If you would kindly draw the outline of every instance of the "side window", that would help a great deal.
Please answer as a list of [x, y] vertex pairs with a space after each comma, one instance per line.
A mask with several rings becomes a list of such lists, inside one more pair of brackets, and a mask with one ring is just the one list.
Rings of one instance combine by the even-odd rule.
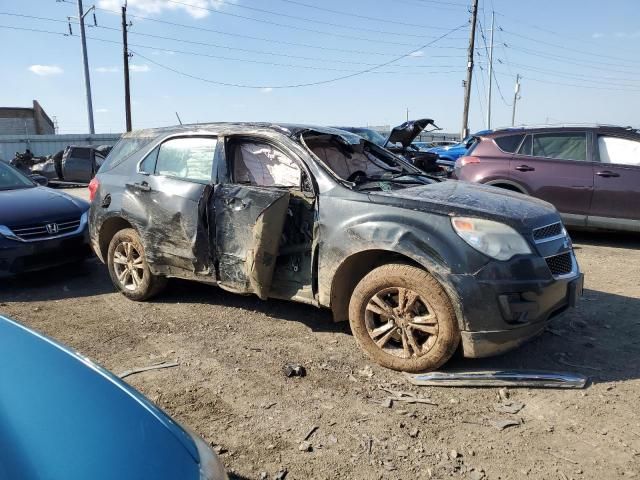
[[517, 152], [517, 154], [531, 156], [532, 154], [532, 146], [533, 142], [532, 139], [532, 135], [526, 135], [525, 139], [524, 140], [520, 146]]
[[149, 153], [140, 164], [139, 170], [143, 173], [150, 174], [154, 172], [159, 149], [159, 147], [157, 147]]
[[233, 149], [233, 179], [235, 183], [269, 187], [270, 186], [300, 187], [301, 181], [301, 171], [298, 165], [286, 155], [270, 144], [257, 142], [236, 143]]
[[507, 153], [513, 153], [517, 150], [521, 143], [525, 135], [510, 135], [507, 136], [495, 138], [495, 141], [501, 150]]
[[587, 161], [587, 142], [585, 133], [553, 133], [551, 134], [538, 134], [533, 137], [533, 156], [569, 160]]
[[155, 170], [156, 174], [187, 180], [199, 182], [209, 182], [212, 177], [212, 170], [215, 151], [218, 140], [214, 138], [192, 137], [190, 138], [178, 138], [169, 140], [161, 145], [158, 152]]
[[640, 166], [640, 141], [633, 140], [615, 137], [598, 136], [598, 144], [600, 157], [600, 161], [604, 163], [608, 163]]

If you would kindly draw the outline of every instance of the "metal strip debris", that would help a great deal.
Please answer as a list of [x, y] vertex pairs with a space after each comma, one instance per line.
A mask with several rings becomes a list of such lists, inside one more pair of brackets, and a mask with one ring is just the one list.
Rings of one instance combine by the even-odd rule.
[[545, 388], [575, 388], [580, 389], [586, 386], [589, 377], [574, 373], [531, 370], [487, 370], [485, 371], [462, 371], [432, 372], [416, 374], [404, 374], [408, 381], [414, 385], [423, 386], [458, 387], [495, 387], [499, 386]]

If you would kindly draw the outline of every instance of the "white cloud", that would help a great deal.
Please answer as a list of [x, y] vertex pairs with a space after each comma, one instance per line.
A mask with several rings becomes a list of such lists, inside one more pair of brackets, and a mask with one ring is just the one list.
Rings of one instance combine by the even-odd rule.
[[272, 92], [273, 90], [274, 89], [270, 87], [266, 87], [261, 89], [261, 92], [267, 94]]
[[592, 38], [597, 39], [605, 37], [605, 34], [597, 32], [592, 34]]
[[148, 65], [144, 64], [130, 64], [128, 69], [132, 72], [146, 72], [150, 71], [150, 67]]
[[97, 114], [98, 113], [107, 113], [110, 111], [106, 108], [99, 108], [95, 110]]
[[[198, 19], [207, 17], [210, 13], [209, 9], [221, 9], [226, 0], [184, 0], [184, 2], [176, 3], [165, 0], [128, 0], [128, 6], [134, 13], [153, 14], [160, 14], [165, 11], [171, 11], [180, 10], [184, 11], [194, 18]], [[102, 8], [119, 11], [121, 7], [122, 0], [99, 0], [98, 5]]]
[[619, 38], [630, 39], [640, 38], [640, 29], [639, 31], [629, 32], [617, 32], [615, 33], [615, 37]]
[[36, 64], [29, 66], [28, 70], [37, 75], [41, 76], [45, 76], [58, 75], [63, 73], [63, 69], [61, 67], [54, 65], [42, 65]]
[[420, 50], [409, 53], [409, 56], [414, 57], [422, 57], [424, 56], [424, 52]]
[[107, 67], [99, 67], [95, 68], [95, 71], [99, 73], [115, 73], [119, 71], [119, 68], [115, 66], [109, 66]]

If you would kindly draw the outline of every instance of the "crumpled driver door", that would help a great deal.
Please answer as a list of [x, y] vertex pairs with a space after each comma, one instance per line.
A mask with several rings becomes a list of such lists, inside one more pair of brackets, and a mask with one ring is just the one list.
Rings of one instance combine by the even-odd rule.
[[218, 276], [219, 284], [227, 289], [240, 293], [254, 293], [262, 299], [267, 299], [270, 289], [281, 237], [288, 208], [290, 193], [285, 189], [223, 184], [217, 186], [214, 192], [212, 213], [216, 220], [210, 223], [215, 225], [215, 246], [218, 263]]

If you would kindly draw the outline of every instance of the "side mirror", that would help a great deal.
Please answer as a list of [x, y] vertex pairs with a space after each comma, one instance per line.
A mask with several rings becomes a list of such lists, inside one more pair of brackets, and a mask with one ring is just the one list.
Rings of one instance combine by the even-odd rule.
[[48, 184], [48, 179], [45, 177], [41, 175], [37, 174], [31, 174], [30, 177], [33, 181], [42, 186], [47, 186]]

